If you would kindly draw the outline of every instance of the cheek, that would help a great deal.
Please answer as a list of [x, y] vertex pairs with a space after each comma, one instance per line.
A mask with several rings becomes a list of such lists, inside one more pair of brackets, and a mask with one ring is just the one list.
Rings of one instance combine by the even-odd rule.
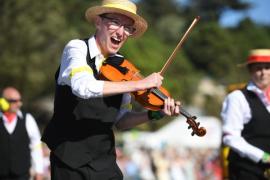
[[23, 105], [22, 104], [21, 102], [18, 102], [11, 105], [13, 106], [11, 107], [15, 108], [19, 108]]
[[122, 43], [125, 43], [127, 41], [128, 37], [129, 36], [124, 35], [124, 37]]
[[270, 71], [267, 72], [267, 78], [270, 85]]
[[259, 78], [262, 74], [262, 72], [257, 70], [258, 71], [254, 70], [252, 71], [251, 72], [252, 76], [256, 77], [254, 78]]
[[270, 69], [267, 69], [266, 72], [267, 75], [270, 76]]
[[251, 78], [255, 83], [256, 81], [256, 85], [258, 83], [260, 79], [260, 74], [259, 76], [258, 72], [254, 72], [251, 74]]

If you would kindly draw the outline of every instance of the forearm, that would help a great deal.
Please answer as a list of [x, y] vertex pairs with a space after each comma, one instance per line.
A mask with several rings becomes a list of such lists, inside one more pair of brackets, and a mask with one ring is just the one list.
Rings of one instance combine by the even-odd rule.
[[139, 81], [125, 81], [117, 82], [105, 81], [103, 87], [103, 96], [105, 96], [119, 94], [138, 91], [140, 90], [143, 90], [143, 88], [140, 84]]
[[43, 168], [43, 157], [42, 144], [40, 140], [40, 138], [41, 138], [39, 129], [34, 118], [31, 114], [27, 113], [26, 118], [26, 126], [27, 132], [29, 136], [30, 141], [31, 159], [33, 169], [35, 173], [39, 173], [42, 174], [44, 169]]
[[147, 112], [128, 112], [120, 119], [119, 119], [115, 126], [118, 127], [116, 128], [121, 130], [128, 129], [129, 129], [141, 124], [146, 123], [144, 122], [149, 122], [149, 118], [148, 117]]
[[142, 81], [126, 81], [116, 82], [106, 81], [104, 82], [103, 91], [103, 96], [105, 96], [119, 94], [131, 92], [135, 92], [137, 91], [144, 90], [148, 87], [142, 83], [140, 82]]
[[161, 86], [163, 77], [158, 73], [152, 73], [152, 74], [143, 79], [136, 81], [125, 81], [117, 82], [105, 81], [103, 87], [103, 96], [110, 95], [119, 94], [123, 93], [139, 91]]
[[179, 110], [180, 104], [179, 100], [175, 102], [174, 99], [168, 98], [164, 100], [164, 106], [162, 110], [158, 111], [154, 111], [138, 112], [128, 112], [122, 116], [122, 118], [118, 120], [117, 124], [116, 122], [116, 127], [120, 129], [128, 129], [136, 126], [143, 123], [148, 122], [152, 120], [157, 120], [162, 119], [165, 115], [170, 116], [178, 116], [180, 113], [180, 108]]
[[43, 175], [38, 173], [34, 175], [34, 179], [32, 180], [43, 180]]
[[262, 157], [264, 152], [260, 149], [248, 143], [243, 137], [230, 135], [225, 135], [223, 138], [223, 140], [224, 144], [230, 147], [240, 154], [242, 156], [246, 157], [255, 162], [258, 162]]

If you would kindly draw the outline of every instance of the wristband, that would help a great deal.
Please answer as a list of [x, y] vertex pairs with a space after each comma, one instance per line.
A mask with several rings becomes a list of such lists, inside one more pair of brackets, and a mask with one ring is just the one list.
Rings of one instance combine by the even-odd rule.
[[263, 155], [262, 160], [263, 164], [264, 163], [268, 162], [270, 158], [270, 154], [269, 154], [265, 152]]
[[148, 113], [148, 118], [151, 120], [158, 120], [163, 118], [164, 116], [164, 114], [160, 111], [153, 111], [149, 110]]

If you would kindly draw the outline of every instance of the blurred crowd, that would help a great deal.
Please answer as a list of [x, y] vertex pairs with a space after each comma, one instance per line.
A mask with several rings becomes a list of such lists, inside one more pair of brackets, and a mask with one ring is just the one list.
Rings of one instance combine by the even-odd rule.
[[[116, 147], [117, 158], [117, 162], [124, 175], [124, 180], [222, 180], [222, 169], [220, 156], [219, 150], [210, 148], [206, 149], [195, 149], [179, 147], [170, 146], [159, 149], [153, 149], [142, 147], [136, 148], [131, 151], [121, 147]], [[50, 174], [49, 167], [50, 169], [49, 156], [49, 150], [46, 145], [43, 146], [44, 158], [44, 180], [50, 180]]]
[[124, 175], [124, 180], [222, 180], [222, 171], [219, 153], [219, 150], [213, 149], [191, 149], [180, 147], [174, 147], [165, 147], [161, 149], [152, 149], [141, 147], [136, 149], [131, 152], [127, 152], [124, 148], [117, 147], [117, 160], [118, 164], [122, 171]]

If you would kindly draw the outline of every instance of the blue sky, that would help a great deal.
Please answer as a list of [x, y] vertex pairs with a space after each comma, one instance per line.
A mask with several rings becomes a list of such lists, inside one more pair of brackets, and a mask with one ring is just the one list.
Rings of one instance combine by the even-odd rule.
[[220, 23], [225, 26], [235, 26], [239, 21], [240, 20], [246, 17], [250, 17], [253, 21], [259, 24], [263, 24], [270, 25], [270, 0], [244, 0], [251, 3], [252, 7], [248, 10], [244, 12], [238, 13], [240, 12], [228, 11], [222, 15]]
[[[270, 0], [241, 0], [244, 2], [248, 2], [251, 4], [251, 8], [248, 10], [244, 12], [230, 11], [225, 12], [222, 17], [220, 21], [221, 25], [226, 26], [234, 26], [242, 19], [246, 17], [250, 17], [253, 21], [259, 24], [263, 24], [268, 25], [270, 26]], [[178, 1], [181, 3], [185, 4], [189, 2], [189, 0], [175, 0]]]

